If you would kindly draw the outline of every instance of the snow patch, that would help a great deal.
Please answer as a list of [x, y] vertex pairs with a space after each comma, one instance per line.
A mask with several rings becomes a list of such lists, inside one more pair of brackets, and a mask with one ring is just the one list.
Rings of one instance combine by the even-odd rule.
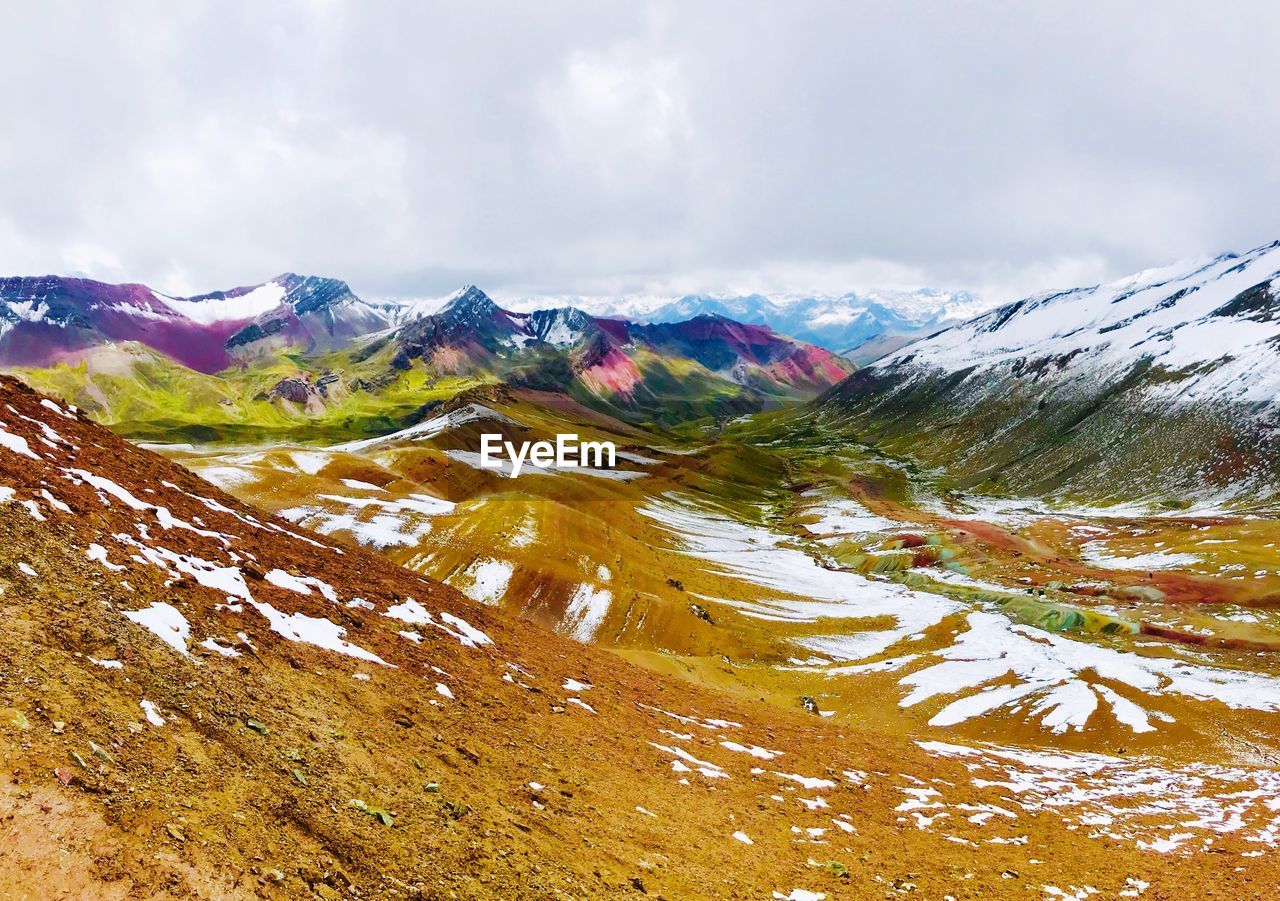
[[123, 613], [125, 617], [149, 630], [165, 643], [183, 655], [188, 657], [187, 642], [190, 632], [190, 625], [181, 612], [171, 605], [163, 602], [153, 602], [149, 607], [141, 610]]
[[567, 605], [559, 630], [573, 638], [584, 643], [592, 640], [609, 611], [612, 598], [611, 592], [604, 588], [596, 588], [588, 583], [581, 583]]

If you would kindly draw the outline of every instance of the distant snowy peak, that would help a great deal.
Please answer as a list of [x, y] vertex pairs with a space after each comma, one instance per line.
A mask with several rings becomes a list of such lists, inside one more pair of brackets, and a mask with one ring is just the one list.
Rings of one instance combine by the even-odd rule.
[[592, 323], [592, 317], [582, 310], [570, 307], [533, 311], [528, 317], [532, 332], [540, 340], [557, 347], [569, 347], [580, 342]]
[[497, 304], [483, 291], [474, 285], [466, 285], [446, 299], [442, 307], [442, 312], [461, 318], [469, 316], [479, 318], [490, 316], [499, 310]]
[[993, 306], [966, 292], [927, 289], [905, 290], [884, 289], [835, 295], [787, 294], [703, 294], [667, 297], [629, 295], [613, 297], [527, 297], [505, 302], [509, 308], [526, 311], [553, 305], [575, 307], [596, 315], [653, 323], [686, 321], [703, 314], [716, 314], [740, 322], [765, 325], [782, 334], [835, 351], [845, 351], [882, 336], [918, 336], [977, 315]]
[[735, 297], [689, 296], [651, 312], [648, 317], [653, 321], [703, 312], [719, 313], [741, 321], [765, 324], [779, 332], [816, 345], [843, 352], [886, 336], [915, 336], [926, 334], [973, 315], [990, 307], [968, 293], [920, 289], [913, 291], [882, 290], [831, 296], [816, 295], [743, 296]]
[[1053, 363], [1052, 371], [1064, 375], [1089, 371], [1102, 378], [1128, 370], [1141, 359], [1173, 376], [1151, 386], [1150, 392], [1186, 400], [1218, 398], [1251, 403], [1275, 403], [1280, 383], [1280, 241], [1240, 254], [1228, 254], [1148, 270], [1108, 284], [1036, 295], [999, 308], [902, 349], [882, 360], [877, 368], [915, 368], [953, 371]]
[[882, 290], [831, 295], [782, 294], [778, 295], [687, 295], [647, 313], [647, 318], [656, 320], [671, 315], [695, 315], [702, 312], [716, 312], [730, 316], [753, 315], [761, 317], [780, 316], [795, 318], [802, 316], [834, 323], [852, 321], [870, 312], [887, 313], [909, 322], [920, 324], [949, 317], [951, 308], [963, 307], [966, 311], [982, 305], [967, 292], [945, 292], [926, 289], [914, 291], [898, 291]]
[[[442, 296], [412, 297], [392, 297], [371, 300], [370, 303], [384, 314], [394, 327], [404, 326], [419, 320], [449, 311], [454, 318], [464, 318], [468, 315], [482, 317], [489, 314], [498, 306], [484, 291], [472, 284], [467, 284], [449, 294]], [[528, 312], [533, 308], [521, 306], [508, 306], [510, 312]]]
[[531, 344], [541, 343], [560, 348], [576, 346], [596, 324], [595, 319], [583, 311], [569, 307], [528, 312], [513, 312], [499, 306], [484, 292], [473, 285], [468, 285], [431, 306], [417, 301], [418, 315], [401, 318], [396, 334], [400, 340], [416, 345], [446, 346], [478, 345], [492, 351], [502, 347], [521, 348]]

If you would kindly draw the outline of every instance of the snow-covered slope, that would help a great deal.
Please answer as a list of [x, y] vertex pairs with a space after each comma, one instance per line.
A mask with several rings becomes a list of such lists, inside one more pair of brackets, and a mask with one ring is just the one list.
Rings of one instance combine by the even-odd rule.
[[224, 315], [234, 312], [252, 313], [252, 319], [228, 339], [227, 346], [239, 357], [271, 348], [298, 346], [310, 351], [334, 349], [357, 337], [390, 327], [392, 321], [383, 311], [357, 297], [345, 282], [335, 279], [285, 273], [263, 285], [191, 298], [180, 307], [191, 308], [195, 315]]
[[1172, 377], [1147, 393], [1187, 402], [1215, 399], [1273, 405], [1280, 385], [1280, 285], [1272, 285], [1280, 273], [1279, 241], [1240, 255], [1230, 254], [1148, 270], [1109, 284], [1035, 296], [1000, 308], [900, 351], [881, 361], [881, 367], [912, 365], [955, 371], [975, 366], [982, 372], [1022, 360], [1052, 360], [1061, 375], [1088, 372], [1104, 379], [1128, 370], [1137, 359], [1148, 358]]
[[219, 322], [236, 320], [243, 321], [252, 319], [277, 307], [285, 300], [286, 291], [283, 285], [274, 280], [255, 287], [238, 289], [190, 298], [173, 297], [153, 292], [158, 299], [176, 313], [199, 323], [209, 325]]
[[891, 438], [913, 434], [913, 455], [951, 466], [967, 478], [1022, 490], [1087, 490], [1093, 494], [1141, 494], [1181, 502], [1190, 497], [1251, 498], [1280, 482], [1275, 440], [1280, 421], [1280, 242], [1247, 251], [1150, 269], [1109, 284], [1038, 295], [1012, 303], [900, 349], [835, 388], [823, 402], [827, 409], [853, 414]]

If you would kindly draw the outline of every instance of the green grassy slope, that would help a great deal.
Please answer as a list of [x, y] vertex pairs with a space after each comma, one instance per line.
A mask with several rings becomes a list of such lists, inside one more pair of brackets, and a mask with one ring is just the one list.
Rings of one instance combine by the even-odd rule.
[[[441, 401], [486, 381], [483, 377], [436, 376], [421, 369], [390, 373], [375, 356], [343, 371], [343, 390], [334, 392], [319, 412], [310, 412], [265, 396], [272, 386], [286, 377], [308, 377], [314, 380], [336, 364], [347, 365], [347, 360], [333, 354], [310, 359], [286, 354], [211, 376], [195, 372], [156, 354], [134, 348], [125, 360], [115, 360], [111, 366], [89, 364], [18, 370], [13, 373], [37, 389], [61, 397], [118, 432], [138, 440], [203, 443], [257, 443], [269, 440], [288, 440], [313, 443], [384, 433], [400, 427], [424, 405]], [[349, 386], [363, 377], [371, 383], [368, 390]]]

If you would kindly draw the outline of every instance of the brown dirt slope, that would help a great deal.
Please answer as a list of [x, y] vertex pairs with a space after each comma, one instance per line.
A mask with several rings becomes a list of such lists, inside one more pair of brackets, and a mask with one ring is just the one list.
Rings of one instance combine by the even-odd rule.
[[249, 509], [171, 462], [135, 447], [8, 379], [0, 382], [0, 895], [13, 898], [156, 897], [690, 898], [849, 897], [1041, 897], [1045, 886], [1092, 886], [1112, 897], [1140, 877], [1149, 897], [1257, 897], [1273, 893], [1277, 874], [1269, 857], [1248, 859], [1224, 839], [1225, 854], [1165, 857], [1069, 828], [1051, 810], [1024, 816], [995, 844], [993, 828], [958, 816], [945, 833], [916, 827], [902, 783], [945, 786], [951, 802], [1009, 806], [1000, 786], [975, 787], [960, 761], [929, 755], [910, 741], [860, 735], [815, 717], [733, 699], [634, 667], [605, 652], [565, 640], [356, 549], [342, 548]]

